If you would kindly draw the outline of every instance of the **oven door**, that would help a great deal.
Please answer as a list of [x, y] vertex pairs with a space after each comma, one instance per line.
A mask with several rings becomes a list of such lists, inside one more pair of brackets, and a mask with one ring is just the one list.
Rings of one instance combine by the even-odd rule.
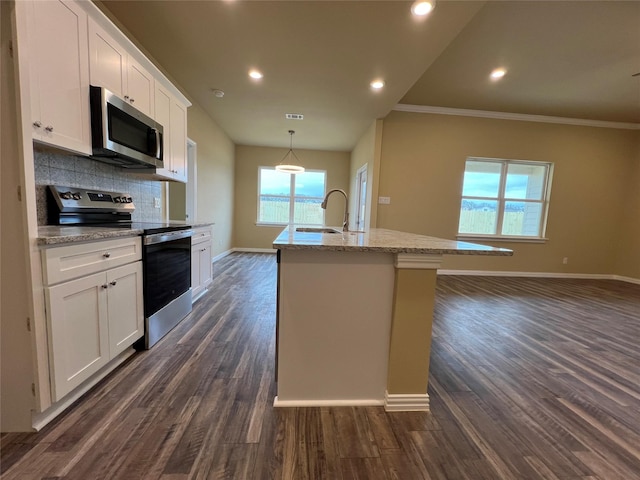
[[192, 230], [176, 231], [144, 236], [143, 261], [144, 283], [144, 314], [146, 318], [150, 317], [191, 288], [191, 242]]

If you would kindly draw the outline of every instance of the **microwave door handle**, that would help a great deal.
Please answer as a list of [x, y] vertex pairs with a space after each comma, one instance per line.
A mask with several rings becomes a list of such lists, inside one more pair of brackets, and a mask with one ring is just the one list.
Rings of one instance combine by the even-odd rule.
[[154, 134], [155, 132], [156, 142], [156, 155], [155, 155], [157, 159], [161, 159], [161, 140], [160, 133], [157, 128], [153, 128]]

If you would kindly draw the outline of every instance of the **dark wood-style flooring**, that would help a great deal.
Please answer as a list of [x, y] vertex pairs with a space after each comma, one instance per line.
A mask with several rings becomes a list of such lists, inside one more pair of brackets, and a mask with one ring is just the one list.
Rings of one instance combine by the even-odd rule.
[[139, 353], [38, 434], [2, 434], [1, 443], [2, 479], [165, 479], [253, 479], [498, 480], [640, 480], [640, 286], [611, 281], [461, 277], [439, 277], [429, 385], [432, 413], [386, 413], [381, 407], [274, 409], [274, 336], [276, 277], [275, 255], [234, 253], [215, 264], [215, 281], [211, 292], [197, 303], [192, 314], [150, 352]]

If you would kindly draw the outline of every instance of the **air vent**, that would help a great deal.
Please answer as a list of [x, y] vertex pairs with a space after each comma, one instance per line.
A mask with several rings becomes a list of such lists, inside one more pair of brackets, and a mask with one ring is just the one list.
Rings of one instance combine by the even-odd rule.
[[304, 117], [303, 114], [289, 113], [288, 113], [284, 115], [286, 119], [297, 120], [303, 120]]

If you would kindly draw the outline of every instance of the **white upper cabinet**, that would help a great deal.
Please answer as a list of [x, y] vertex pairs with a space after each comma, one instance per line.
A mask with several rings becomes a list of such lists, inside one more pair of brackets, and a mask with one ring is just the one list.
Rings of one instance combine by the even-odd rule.
[[139, 110], [149, 116], [154, 117], [154, 78], [147, 70], [128, 54], [125, 48], [121, 45], [91, 18], [89, 18], [90, 81], [92, 85], [104, 87], [131, 104]]
[[32, 132], [34, 140], [76, 152], [91, 154], [91, 139], [89, 113], [89, 70], [87, 38], [87, 13], [75, 2], [56, 0], [44, 2], [26, 2], [22, 5], [26, 10], [26, 31], [18, 31], [19, 42], [27, 38], [30, 84], [31, 112]]
[[163, 126], [163, 158], [164, 168], [156, 170], [155, 176], [161, 179], [182, 182], [187, 182], [187, 113], [186, 106], [161, 85], [156, 82], [155, 97], [155, 120]]

